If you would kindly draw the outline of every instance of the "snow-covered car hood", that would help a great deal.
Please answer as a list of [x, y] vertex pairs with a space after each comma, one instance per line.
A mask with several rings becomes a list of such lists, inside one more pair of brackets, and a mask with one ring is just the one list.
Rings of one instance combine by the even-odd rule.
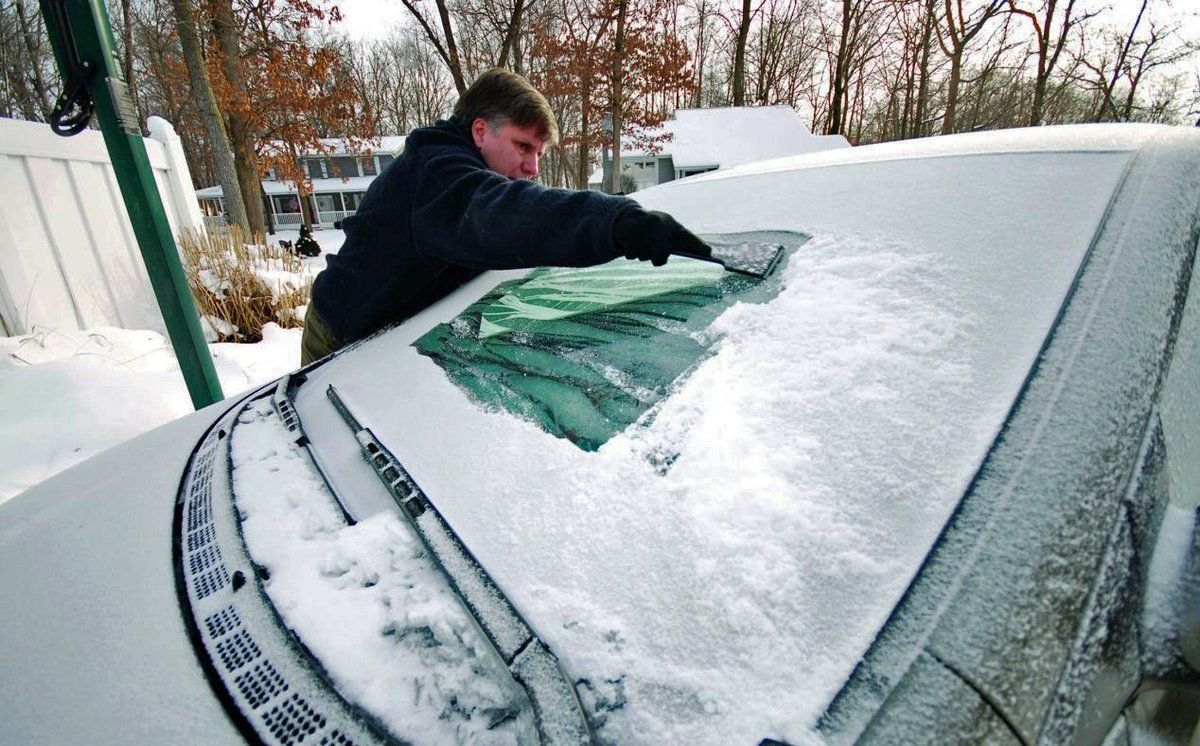
[[200, 667], [181, 613], [172, 553], [172, 525], [180, 479], [194, 444], [231, 402], [222, 402], [128, 441], [25, 492], [0, 506], [0, 608], [4, 609], [0, 633], [0, 711], [6, 743], [238, 743], [243, 739], [217, 701]]

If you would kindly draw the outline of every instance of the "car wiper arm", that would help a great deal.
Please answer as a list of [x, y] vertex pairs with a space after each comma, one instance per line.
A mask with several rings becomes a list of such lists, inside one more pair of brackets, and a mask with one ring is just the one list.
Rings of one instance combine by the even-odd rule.
[[365, 458], [388, 490], [465, 607], [475, 620], [492, 646], [504, 661], [514, 679], [527, 692], [533, 707], [535, 721], [542, 744], [576, 744], [592, 742], [591, 733], [576, 691], [554, 655], [523, 618], [433, 505], [411, 476], [371, 431], [359, 422], [331, 384], [326, 390], [327, 396], [355, 436]]

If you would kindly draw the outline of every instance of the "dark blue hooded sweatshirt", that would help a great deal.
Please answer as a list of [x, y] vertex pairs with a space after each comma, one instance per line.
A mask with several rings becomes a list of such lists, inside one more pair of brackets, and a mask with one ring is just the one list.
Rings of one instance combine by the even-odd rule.
[[641, 208], [631, 200], [595, 192], [549, 188], [528, 180], [511, 180], [490, 170], [466, 128], [453, 119], [415, 130], [407, 137], [403, 153], [372, 182], [356, 214], [344, 220], [345, 241], [338, 253], [327, 257], [327, 268], [315, 279], [311, 303], [334, 336], [344, 344], [412, 316], [484, 270], [558, 266], [588, 266], [603, 263], [622, 255], [614, 246], [613, 223], [619, 211]]

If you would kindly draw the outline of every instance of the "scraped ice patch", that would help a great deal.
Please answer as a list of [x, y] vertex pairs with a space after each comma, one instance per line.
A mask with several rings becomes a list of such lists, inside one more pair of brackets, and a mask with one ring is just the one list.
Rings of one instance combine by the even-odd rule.
[[396, 735], [412, 743], [517, 743], [532, 738], [532, 719], [524, 695], [486, 643], [410, 529], [394, 513], [383, 513], [348, 527], [320, 477], [264, 399], [244, 412], [233, 432], [232, 447], [234, 491], [251, 557], [270, 572], [266, 590], [279, 612], [321, 662], [343, 695], [381, 720]]

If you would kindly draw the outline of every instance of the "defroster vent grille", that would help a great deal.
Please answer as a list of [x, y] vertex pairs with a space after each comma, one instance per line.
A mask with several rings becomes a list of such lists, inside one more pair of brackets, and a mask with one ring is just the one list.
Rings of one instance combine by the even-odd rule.
[[[242, 541], [238, 516], [231, 489], [230, 433], [240, 412], [230, 412], [223, 421], [231, 430], [213, 428], [198, 448], [182, 487], [177, 517], [176, 558], [186, 594], [193, 634], [210, 666], [208, 675], [215, 688], [225, 690], [231, 713], [264, 743], [336, 746], [389, 742], [387, 734], [364, 718], [335, 691], [318, 666], [281, 623], [263, 589]], [[289, 428], [298, 429], [299, 420], [284, 391], [283, 406], [274, 412]]]

